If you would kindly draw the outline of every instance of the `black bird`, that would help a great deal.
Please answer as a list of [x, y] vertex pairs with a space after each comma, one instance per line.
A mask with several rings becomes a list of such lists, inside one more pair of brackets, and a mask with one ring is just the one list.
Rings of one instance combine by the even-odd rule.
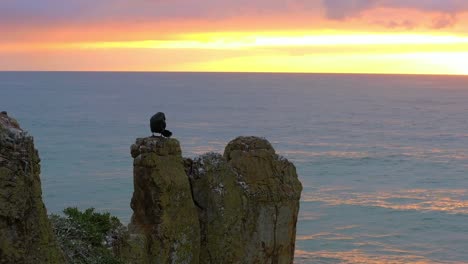
[[150, 122], [150, 126], [152, 134], [153, 133], [152, 137], [156, 137], [154, 135], [154, 133], [159, 133], [163, 136], [168, 138], [172, 136], [172, 132], [169, 132], [171, 131], [165, 129], [166, 127], [166, 121], [165, 114], [161, 112], [159, 112], [157, 113], [151, 117]]

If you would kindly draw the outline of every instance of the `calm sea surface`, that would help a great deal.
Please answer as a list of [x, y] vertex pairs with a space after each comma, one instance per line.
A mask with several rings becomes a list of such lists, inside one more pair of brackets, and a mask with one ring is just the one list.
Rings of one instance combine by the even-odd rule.
[[6, 110], [20, 121], [21, 125], [33, 135], [41, 156], [43, 196], [49, 212], [58, 213], [66, 206], [91, 207], [107, 210], [128, 222], [131, 215], [129, 204], [133, 189], [130, 147], [136, 137], [150, 136], [148, 121], [151, 115], [159, 111], [166, 112], [168, 127], [181, 142], [185, 157], [212, 151], [222, 152], [227, 142], [239, 135], [256, 135], [268, 138], [278, 152], [295, 163], [304, 186], [297, 232], [296, 263], [468, 263], [468, 77], [355, 75], [176, 73], [25, 73], [3, 72], [0, 76], [0, 110]]

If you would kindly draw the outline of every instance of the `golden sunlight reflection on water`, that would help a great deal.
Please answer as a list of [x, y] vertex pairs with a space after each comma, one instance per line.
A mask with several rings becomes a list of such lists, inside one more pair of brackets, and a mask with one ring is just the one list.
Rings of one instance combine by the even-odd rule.
[[[393, 252], [400, 255], [380, 255], [368, 254], [360, 250], [356, 249], [355, 250], [345, 251], [328, 251], [324, 250], [311, 252], [302, 250], [295, 250], [295, 259], [294, 263], [298, 264], [323, 263], [362, 264], [405, 264], [409, 263], [414, 264], [429, 264], [442, 263], [440, 262], [435, 262], [417, 254], [417, 252], [407, 251], [403, 251]], [[444, 261], [443, 263], [450, 264], [461, 264], [464, 262], [447, 261], [449, 262]]]
[[367, 193], [349, 192], [335, 192], [335, 189], [320, 189], [316, 191], [304, 194], [302, 198], [304, 202], [323, 202], [329, 205], [348, 205], [371, 206], [386, 208], [396, 210], [438, 211], [445, 212], [451, 214], [468, 214], [468, 200], [464, 199], [468, 194], [468, 190], [458, 189], [441, 189], [437, 190], [423, 189], [412, 189], [396, 191], [379, 191]]

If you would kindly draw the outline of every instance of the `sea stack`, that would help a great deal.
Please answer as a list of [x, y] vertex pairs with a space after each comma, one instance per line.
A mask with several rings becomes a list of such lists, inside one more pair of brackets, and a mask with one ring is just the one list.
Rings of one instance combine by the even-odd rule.
[[295, 243], [296, 227], [302, 185], [298, 179], [294, 165], [278, 155], [267, 140], [256, 137], [238, 137], [228, 144], [223, 155], [215, 153], [208, 153], [192, 159], [182, 159], [179, 143], [176, 139], [151, 137], [138, 139], [131, 149], [131, 153], [134, 160], [134, 192], [131, 205], [134, 212], [130, 226], [132, 234], [126, 249], [121, 250], [121, 259], [128, 263], [204, 263], [208, 264], [227, 263], [258, 263], [281, 264], [293, 263]]
[[137, 139], [135, 144], [131, 148], [131, 153], [134, 160], [134, 191], [131, 206], [134, 211], [130, 225], [131, 229], [137, 233], [142, 234], [145, 239], [144, 244], [145, 260], [133, 261], [131, 263], [199, 263], [200, 247], [200, 230], [197, 210], [193, 201], [189, 182], [185, 171], [179, 142], [175, 139], [155, 137]]
[[40, 175], [40, 161], [38, 153], [34, 146], [33, 138], [23, 131], [16, 120], [8, 116], [6, 112], [0, 112], [0, 119], [0, 263], [24, 263], [28, 264], [47, 263], [65, 263], [63, 255], [56, 243], [42, 198]]
[[299, 209], [299, 202], [302, 190], [302, 185], [298, 178], [294, 165], [286, 159], [276, 154], [275, 150], [266, 139], [255, 137], [239, 137], [229, 142], [225, 149], [224, 157], [235, 173], [237, 182], [242, 188], [246, 197], [243, 201], [242, 210], [244, 217], [241, 229], [244, 257], [251, 263], [293, 263], [295, 246], [296, 226]]

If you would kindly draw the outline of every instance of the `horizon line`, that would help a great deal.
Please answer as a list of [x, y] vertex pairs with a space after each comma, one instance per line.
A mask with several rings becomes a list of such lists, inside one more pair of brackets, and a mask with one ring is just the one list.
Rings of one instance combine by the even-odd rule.
[[367, 73], [327, 72], [280, 72], [248, 71], [242, 72], [244, 71], [150, 71], [128, 70], [0, 70], [0, 73], [180, 73], [203, 74], [286, 74], [317, 75], [386, 75], [421, 76], [436, 76], [459, 77], [468, 77], [468, 74], [441, 74], [419, 73]]

